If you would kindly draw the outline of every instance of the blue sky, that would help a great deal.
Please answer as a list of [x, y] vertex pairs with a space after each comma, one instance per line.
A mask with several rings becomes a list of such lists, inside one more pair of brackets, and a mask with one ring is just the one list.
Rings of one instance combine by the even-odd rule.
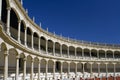
[[88, 41], [104, 43], [112, 43], [119, 44], [120, 42], [120, 0], [33, 0], [27, 1], [29, 0], [23, 0], [23, 5], [26, 10], [27, 7], [28, 11], [28, 15], [32, 18], [34, 15], [36, 24], [42, 23], [42, 28], [45, 29], [48, 27], [50, 32], [54, 32], [59, 35], [61, 34], [66, 37], [69, 37], [75, 39]]

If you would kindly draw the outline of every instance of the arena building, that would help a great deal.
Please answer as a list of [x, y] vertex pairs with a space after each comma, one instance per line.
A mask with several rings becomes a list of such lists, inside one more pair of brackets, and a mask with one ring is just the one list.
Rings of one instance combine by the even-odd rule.
[[120, 80], [119, 76], [120, 72], [120, 45], [95, 43], [94, 42], [78, 41], [76, 40], [63, 37], [57, 35], [44, 30], [34, 22], [34, 18], [33, 20], [29, 18], [28, 13], [23, 7], [22, 4], [22, 0], [0, 0], [0, 80], [81, 80], [85, 79], [86, 80]]

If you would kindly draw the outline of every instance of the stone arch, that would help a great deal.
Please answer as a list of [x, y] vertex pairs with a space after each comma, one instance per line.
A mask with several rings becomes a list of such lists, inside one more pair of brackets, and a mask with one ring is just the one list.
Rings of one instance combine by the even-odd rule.
[[53, 64], [54, 64], [53, 60], [49, 60], [48, 63], [48, 72], [53, 73]]
[[7, 50], [7, 46], [6, 43], [2, 42], [0, 46], [0, 72], [3, 73], [4, 73], [4, 55]]
[[29, 55], [27, 56], [26, 67], [26, 73], [30, 73], [31, 71], [31, 64], [32, 60], [34, 60], [31, 55]]
[[52, 40], [48, 40], [48, 53], [52, 55], [53, 51], [53, 41]]
[[38, 73], [38, 67], [39, 59], [40, 58], [36, 57], [34, 59], [34, 73]]
[[91, 56], [94, 57], [98, 57], [97, 54], [97, 50], [95, 49], [91, 49]]
[[20, 72], [22, 72], [24, 67], [24, 60], [26, 57], [24, 53], [20, 53], [19, 58], [19, 68]]
[[33, 44], [35, 45], [33, 45], [35, 50], [39, 51], [39, 36], [35, 31], [33, 34]]
[[25, 40], [25, 34], [26, 24], [23, 19], [22, 21], [21, 19], [21, 24], [20, 28], [21, 26], [20, 31], [20, 40], [23, 45], [25, 43], [24, 38]]
[[41, 44], [40, 43], [41, 50], [46, 51], [46, 38], [43, 36], [40, 37], [40, 42]]
[[74, 74], [75, 70], [75, 65], [77, 65], [73, 62], [71, 62], [70, 65], [70, 72], [73, 72]]
[[78, 47], [76, 49], [76, 56], [78, 57], [82, 57], [82, 48]]
[[64, 44], [62, 46], [62, 55], [63, 55], [67, 57], [68, 51], [68, 46]]
[[56, 72], [60, 72], [61, 68], [61, 63], [63, 62], [58, 61], [54, 62], [56, 63], [56, 67], [54, 68], [56, 68]]
[[82, 72], [82, 63], [79, 62], [77, 65], [77, 70], [78, 72]]
[[7, 51], [8, 49], [6, 43], [2, 42], [1, 45], [1, 51]]
[[116, 59], [120, 58], [120, 51], [114, 51], [114, 55], [115, 59]]
[[61, 54], [60, 53], [60, 45], [61, 47], [60, 43], [56, 42], [55, 43], [55, 53]]
[[42, 58], [44, 59], [41, 59], [41, 72], [44, 73], [45, 73], [46, 69], [46, 59]]
[[106, 53], [106, 57], [109, 58], [113, 58], [113, 51], [109, 50], [107, 50]]
[[75, 47], [73, 46], [69, 46], [69, 55], [73, 57], [75, 57]]
[[68, 63], [67, 62], [63, 62], [63, 72], [66, 73], [68, 72]]
[[105, 51], [103, 50], [99, 50], [99, 57], [101, 58], [105, 58]]
[[27, 28], [27, 46], [30, 48], [32, 48], [32, 31], [28, 26]]
[[10, 29], [11, 37], [13, 37], [16, 41], [18, 38], [18, 23], [20, 19], [20, 18], [18, 14], [14, 8], [11, 8], [10, 19]]
[[9, 53], [8, 58], [8, 72], [9, 74], [17, 72], [16, 71], [16, 59], [19, 53], [18, 52], [15, 48], [11, 48], [10, 50], [9, 48], [9, 52], [8, 55]]
[[85, 48], [84, 51], [84, 57], [90, 57], [90, 50], [87, 48]]

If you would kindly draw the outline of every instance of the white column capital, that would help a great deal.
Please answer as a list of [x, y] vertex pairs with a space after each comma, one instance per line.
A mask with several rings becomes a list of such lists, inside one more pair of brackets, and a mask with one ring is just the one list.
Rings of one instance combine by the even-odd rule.
[[105, 63], [104, 64], [108, 65], [106, 64], [110, 64], [107, 62]]
[[102, 63], [98, 62], [96, 63], [99, 65]]
[[65, 61], [69, 64], [72, 62], [69, 61]]
[[62, 65], [64, 61], [60, 61], [60, 62]]
[[111, 64], [116, 65], [117, 63], [112, 62], [114, 63]]
[[94, 63], [95, 62], [90, 62], [88, 63], [92, 65]]
[[57, 60], [51, 60], [55, 63]]
[[31, 59], [31, 62], [34, 62], [34, 59]]
[[18, 55], [17, 54], [16, 59], [19, 59], [21, 57]]
[[8, 53], [9, 51], [7, 49], [5, 52], [4, 50], [4, 55], [6, 56], [10, 55]]
[[25, 58], [23, 58], [24, 61], [28, 61], [27, 60], [26, 56]]
[[73, 63], [78, 64], [80, 62], [75, 62]]
[[47, 63], [49, 60], [50, 59], [44, 58]]
[[80, 63], [85, 64], [87, 62], [82, 62]]
[[11, 10], [11, 7], [7, 7], [7, 10]]
[[18, 23], [21, 23], [21, 20], [18, 20]]

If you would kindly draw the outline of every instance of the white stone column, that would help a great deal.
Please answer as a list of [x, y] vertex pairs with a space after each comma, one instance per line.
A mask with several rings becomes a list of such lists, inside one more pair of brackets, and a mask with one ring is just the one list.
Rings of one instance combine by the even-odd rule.
[[114, 69], [114, 80], [116, 80], [116, 75], [115, 77], [116, 69], [116, 63], [113, 63]]
[[105, 59], [107, 59], [107, 52], [105, 50]]
[[53, 41], [53, 54], [55, 57], [55, 43]]
[[98, 60], [100, 58], [99, 55], [99, 50], [97, 50], [97, 54]]
[[34, 33], [32, 31], [31, 38], [31, 46], [33, 50], [34, 48], [34, 38], [33, 40], [34, 36], [33, 37]]
[[17, 56], [16, 59], [16, 78], [15, 76], [16, 79], [14, 80], [18, 80], [19, 72], [19, 56]]
[[70, 62], [68, 62], [68, 78], [70, 78]]
[[48, 54], [48, 40], [46, 40], [46, 54]]
[[5, 51], [4, 54], [4, 80], [7, 80], [8, 76], [8, 51]]
[[48, 74], [47, 76], [48, 70], [48, 60], [46, 60], [46, 66], [45, 64], [46, 69], [45, 80], [48, 80]]
[[90, 62], [90, 76], [93, 77], [93, 73], [92, 68], [93, 62]]
[[56, 67], [55, 69], [56, 63], [54, 60], [53, 65], [53, 80], [55, 80], [55, 71]]
[[115, 52], [113, 50], [113, 59], [115, 59]]
[[62, 68], [60, 68], [61, 80], [62, 80], [63, 76], [62, 78], [63, 68], [63, 62], [61, 62], [61, 66], [60, 67]]
[[21, 25], [21, 20], [19, 20], [18, 23], [18, 42], [21, 43], [20, 41], [20, 37]]
[[27, 48], [27, 28], [25, 26], [24, 30], [25, 30], [24, 42], [24, 43]]
[[39, 36], [38, 44], [38, 48], [39, 50], [38, 50], [41, 54], [40, 50], [41, 51], [41, 47], [40, 46], [41, 42], [39, 41], [41, 41]]
[[40, 80], [40, 76], [41, 66], [41, 60], [39, 60], [38, 63], [38, 80]]
[[75, 58], [77, 58], [77, 52], [75, 47]]
[[90, 49], [89, 55], [90, 53], [90, 58], [92, 59], [91, 51]]
[[30, 74], [31, 80], [33, 80], [34, 68], [34, 59], [32, 59], [31, 62], [31, 76]]
[[105, 63], [106, 69], [106, 76], [108, 76], [108, 63]]
[[7, 10], [7, 33], [10, 37], [10, 17], [11, 7], [8, 7]]
[[26, 75], [26, 64], [27, 58], [22, 59], [24, 60], [24, 64], [23, 73], [23, 80], [27, 80], [25, 79]]
[[70, 57], [69, 51], [69, 47], [67, 48], [68, 58]]
[[62, 45], [60, 45], [60, 52], [62, 58]]
[[82, 49], [82, 56], [84, 59], [84, 49]]
[[0, 0], [0, 20], [3, 20], [1, 19], [2, 17], [2, 0]]
[[100, 63], [97, 63], [98, 69], [98, 78], [100, 75]]
[[77, 80], [77, 65], [78, 63], [76, 61], [75, 66], [75, 76], [76, 80]]
[[82, 65], [83, 77], [84, 79], [84, 75], [85, 69], [84, 68], [85, 62], [81, 62], [83, 66]]

